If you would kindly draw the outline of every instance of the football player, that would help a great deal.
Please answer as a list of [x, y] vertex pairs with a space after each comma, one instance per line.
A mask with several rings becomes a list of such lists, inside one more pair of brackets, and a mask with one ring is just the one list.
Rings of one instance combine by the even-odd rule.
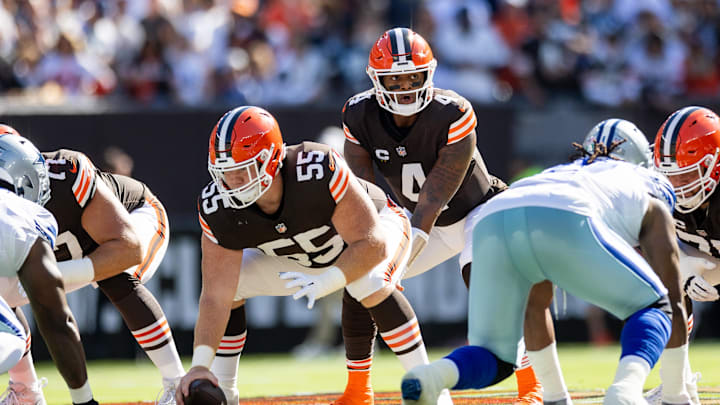
[[[99, 171], [85, 155], [76, 151], [62, 149], [55, 151], [42, 153], [48, 164], [52, 197], [45, 206], [56, 218], [59, 226], [55, 254], [67, 291], [73, 291], [94, 282], [118, 310], [138, 343], [159, 370], [163, 379], [163, 391], [158, 402], [162, 404], [173, 400], [175, 386], [184, 371], [173, 340], [172, 333], [161, 307], [150, 291], [143, 285], [154, 275], [166, 251], [169, 233], [167, 216], [162, 205], [145, 184], [128, 177]], [[10, 380], [28, 385], [38, 384], [29, 351], [21, 362], [10, 371]], [[19, 306], [27, 302], [15, 286], [9, 285], [4, 290], [13, 292], [7, 300], [10, 305]]]
[[[677, 196], [677, 204], [674, 215], [677, 236], [680, 240], [680, 256], [681, 284], [687, 297], [686, 304], [692, 313], [692, 301], [716, 301], [719, 297], [717, 287], [720, 283], [720, 207], [720, 195], [715, 190], [720, 177], [720, 118], [711, 110], [697, 106], [689, 106], [672, 113], [659, 129], [655, 139], [654, 166], [668, 177]], [[699, 374], [692, 374], [688, 358], [688, 345], [684, 345], [678, 348], [666, 349], [662, 356], [660, 373], [662, 385], [650, 392], [647, 398], [652, 404], [669, 403], [681, 403], [685, 398], [683, 391], [687, 390], [693, 404], [699, 404], [697, 381]], [[688, 330], [692, 331], [692, 315], [689, 315]]]
[[[519, 358], [525, 308], [530, 290], [535, 283], [550, 281], [574, 295], [606, 310], [625, 322], [621, 338], [622, 353], [613, 382], [606, 392], [604, 404], [645, 404], [642, 388], [649, 373], [665, 347], [682, 344], [687, 337], [686, 320], [679, 280], [676, 240], [671, 212], [675, 199], [671, 185], [662, 175], [644, 167], [608, 157], [616, 143], [608, 149], [597, 143], [593, 152], [568, 164], [556, 166], [528, 178], [515, 182], [510, 188], [488, 202], [468, 222], [473, 225], [472, 243], [466, 247], [473, 255], [468, 318], [469, 345], [456, 350], [445, 358], [427, 365], [416, 367], [404, 376], [401, 387], [404, 404], [433, 404], [441, 389], [451, 387], [455, 389], [482, 388], [496, 384], [509, 376]], [[671, 326], [680, 325], [675, 336], [671, 336]], [[639, 244], [647, 260], [633, 248]]]
[[[52, 250], [57, 234], [57, 224], [51, 213], [42, 207], [50, 198], [50, 187], [46, 163], [39, 151], [27, 140], [17, 134], [0, 128], [0, 223], [0, 276], [4, 279], [17, 279], [25, 292], [39, 329], [45, 340], [51, 355], [60, 373], [66, 381], [73, 404], [96, 404], [88, 380], [84, 353], [75, 321], [65, 299], [63, 283]], [[0, 329], [2, 373], [14, 366], [27, 350], [27, 337], [23, 328], [4, 301], [0, 307]], [[11, 381], [10, 386], [1, 396], [2, 404], [46, 404], [41, 394], [39, 398], [30, 387], [18, 382]]]
[[[385, 32], [370, 50], [367, 72], [374, 87], [352, 97], [345, 103], [342, 116], [345, 139], [344, 153], [350, 167], [358, 177], [372, 182], [376, 181], [373, 169], [374, 162], [403, 207], [411, 213], [412, 233], [412, 248], [408, 269], [403, 278], [419, 275], [461, 252], [465, 243], [464, 229], [468, 215], [505, 187], [503, 182], [488, 173], [482, 157], [476, 147], [476, 117], [470, 103], [456, 92], [433, 87], [433, 78], [437, 64], [429, 45], [420, 35], [407, 28], [394, 28]], [[370, 314], [346, 295], [344, 302], [342, 319], [347, 359], [348, 381], [345, 391], [335, 405], [365, 405], [374, 403], [370, 379], [373, 345], [376, 332]], [[542, 404], [542, 390], [527, 359], [517, 372], [519, 397], [516, 404]], [[464, 281], [468, 286], [470, 257], [462, 256], [459, 261]]]
[[358, 180], [340, 155], [327, 146], [309, 141], [285, 147], [277, 122], [271, 114], [259, 107], [243, 106], [227, 112], [218, 122], [211, 133], [208, 166], [213, 181], [203, 189], [198, 202], [200, 224], [202, 229], [202, 285], [191, 368], [181, 382], [175, 398], [182, 405], [190, 383], [197, 379], [209, 379], [222, 388], [230, 404], [238, 404], [237, 375], [238, 361], [246, 341], [245, 300], [259, 295], [307, 297], [309, 309], [317, 299], [345, 287], [346, 293], [368, 310], [390, 346], [399, 348], [397, 354], [406, 368], [427, 363], [427, 355], [415, 314], [407, 299], [396, 287], [410, 254], [410, 222], [402, 209], [389, 200], [377, 186]]
[[[524, 330], [527, 354], [543, 387], [543, 394], [545, 403], [562, 404], [566, 405], [572, 402], [560, 369], [551, 318], [545, 320], [546, 312], [553, 298], [551, 283], [543, 282], [549, 286], [542, 289], [534, 288], [534, 292], [543, 291], [543, 294], [536, 294], [536, 299], [530, 299], [527, 306], [525, 326]], [[626, 161], [647, 168], [653, 168], [652, 153], [646, 135], [631, 122], [623, 119], [610, 118], [602, 121], [595, 125], [585, 137], [581, 145], [573, 144], [583, 150], [582, 154], [591, 154], [599, 147], [612, 150], [609, 154], [610, 158]], [[547, 331], [539, 331], [531, 326], [540, 325], [546, 320]]]

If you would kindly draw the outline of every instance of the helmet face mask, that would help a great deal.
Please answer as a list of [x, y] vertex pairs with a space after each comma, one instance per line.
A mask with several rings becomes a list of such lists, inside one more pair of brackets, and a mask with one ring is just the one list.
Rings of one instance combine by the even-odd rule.
[[47, 165], [45, 160], [38, 150], [26, 139], [16, 133], [12, 134], [6, 132], [0, 135], [0, 179], [12, 186], [15, 194], [43, 206], [50, 200], [50, 183]]
[[[418, 34], [406, 28], [395, 28], [385, 32], [375, 44], [371, 50], [366, 71], [372, 82], [378, 104], [391, 113], [404, 116], [411, 116], [421, 111], [430, 104], [433, 98], [433, 79], [437, 63], [427, 42]], [[405, 75], [406, 74], [422, 74], [424, 78], [421, 86], [415, 89], [402, 90], [388, 89], [384, 84], [383, 78], [387, 76]], [[414, 95], [414, 101], [407, 103], [400, 102], [400, 98], [407, 95]]]
[[208, 169], [219, 193], [230, 207], [240, 209], [250, 206], [269, 190], [275, 177], [280, 170], [285, 154], [285, 150], [278, 124], [269, 112], [257, 107], [242, 106], [230, 111], [219, 120], [211, 135], [208, 163]]
[[[216, 164], [209, 164], [209, 170], [211, 175], [218, 188], [219, 193], [228, 199], [230, 206], [237, 209], [244, 208], [254, 203], [258, 199], [269, 189], [273, 179], [266, 171], [270, 161], [269, 157], [272, 156], [272, 150], [264, 149], [255, 157], [236, 163], [231, 158], [225, 162], [218, 162], [216, 159]], [[274, 145], [270, 148], [274, 150]]]
[[677, 198], [676, 210], [682, 213], [692, 212], [703, 204], [712, 194], [716, 189], [720, 176], [719, 158], [720, 154], [720, 118], [711, 110], [701, 107], [691, 106], [678, 110], [669, 117], [658, 131], [655, 142], [654, 155], [654, 162], [656, 169], [665, 175], [671, 182]]

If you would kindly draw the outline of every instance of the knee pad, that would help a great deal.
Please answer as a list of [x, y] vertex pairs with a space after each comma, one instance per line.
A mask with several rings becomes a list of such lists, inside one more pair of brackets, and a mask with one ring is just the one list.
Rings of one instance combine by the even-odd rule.
[[637, 312], [627, 319], [620, 338], [622, 349], [621, 358], [628, 355], [635, 355], [647, 361], [651, 368], [655, 365], [669, 339], [671, 331], [671, 321], [667, 314], [658, 308], [650, 307]]
[[130, 274], [123, 272], [112, 277], [96, 282], [101, 290], [108, 298], [112, 302], [120, 301], [134, 291], [137, 287], [141, 285], [140, 280]]
[[478, 389], [490, 386], [502, 381], [513, 374], [515, 366], [499, 359], [491, 351], [479, 346], [464, 346], [454, 351], [449, 355], [445, 357], [454, 362], [458, 368], [459, 372], [459, 376], [458, 383], [451, 389]]

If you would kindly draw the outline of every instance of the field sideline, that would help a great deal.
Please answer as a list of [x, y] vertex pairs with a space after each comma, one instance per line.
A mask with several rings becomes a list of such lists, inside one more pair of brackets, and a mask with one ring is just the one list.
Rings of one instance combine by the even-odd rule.
[[[283, 354], [262, 355], [258, 354], [243, 356], [240, 361], [238, 386], [244, 398], [258, 397], [334, 393], [341, 391], [345, 383], [344, 357], [339, 351], [311, 361], [300, 361]], [[138, 361], [93, 361], [89, 363], [90, 381], [98, 401], [102, 404], [153, 401], [160, 390], [161, 382], [159, 374], [149, 361], [143, 359]], [[598, 348], [577, 344], [560, 344], [559, 353], [564, 374], [571, 391], [596, 391], [588, 395], [598, 398], [599, 390], [606, 388], [612, 380], [620, 350], [616, 345]], [[720, 341], [694, 342], [690, 347], [690, 359], [694, 370], [702, 372], [701, 386], [712, 392], [713, 403], [720, 403]], [[403, 370], [390, 351], [382, 350], [376, 355], [373, 367], [373, 383], [377, 393], [397, 391]], [[63, 381], [51, 362], [38, 363], [38, 374], [48, 379], [49, 383], [44, 392], [49, 405], [69, 404], [69, 396]], [[514, 377], [492, 388], [493, 390], [512, 391], [516, 390]], [[657, 366], [646, 383], [646, 389], [656, 386], [659, 382]], [[444, 356], [451, 349], [434, 349], [429, 352], [431, 360]], [[379, 395], [387, 399], [375, 403], [399, 403], [393, 394]], [[502, 396], [493, 394], [492, 402], [502, 403]], [[315, 398], [320, 403], [328, 403], [333, 397]], [[1, 386], [7, 386], [7, 374], [0, 381]], [[289, 403], [302, 404], [307, 402], [294, 399]], [[477, 398], [491, 393], [478, 393], [472, 398]], [[189, 366], [189, 358], [185, 358], [185, 367]], [[460, 399], [455, 403], [470, 403]], [[598, 402], [589, 398], [588, 403]], [[477, 404], [481, 400], [469, 400]], [[462, 395], [459, 391], [454, 397]]]

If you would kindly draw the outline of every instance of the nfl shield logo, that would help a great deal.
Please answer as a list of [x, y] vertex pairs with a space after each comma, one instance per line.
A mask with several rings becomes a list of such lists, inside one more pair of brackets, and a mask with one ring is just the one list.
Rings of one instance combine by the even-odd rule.
[[404, 146], [398, 146], [396, 149], [397, 154], [401, 157], [405, 157], [407, 154], [406, 150]]
[[280, 233], [285, 233], [287, 230], [287, 228], [285, 224], [284, 223], [280, 223], [275, 226], [276, 231]]

